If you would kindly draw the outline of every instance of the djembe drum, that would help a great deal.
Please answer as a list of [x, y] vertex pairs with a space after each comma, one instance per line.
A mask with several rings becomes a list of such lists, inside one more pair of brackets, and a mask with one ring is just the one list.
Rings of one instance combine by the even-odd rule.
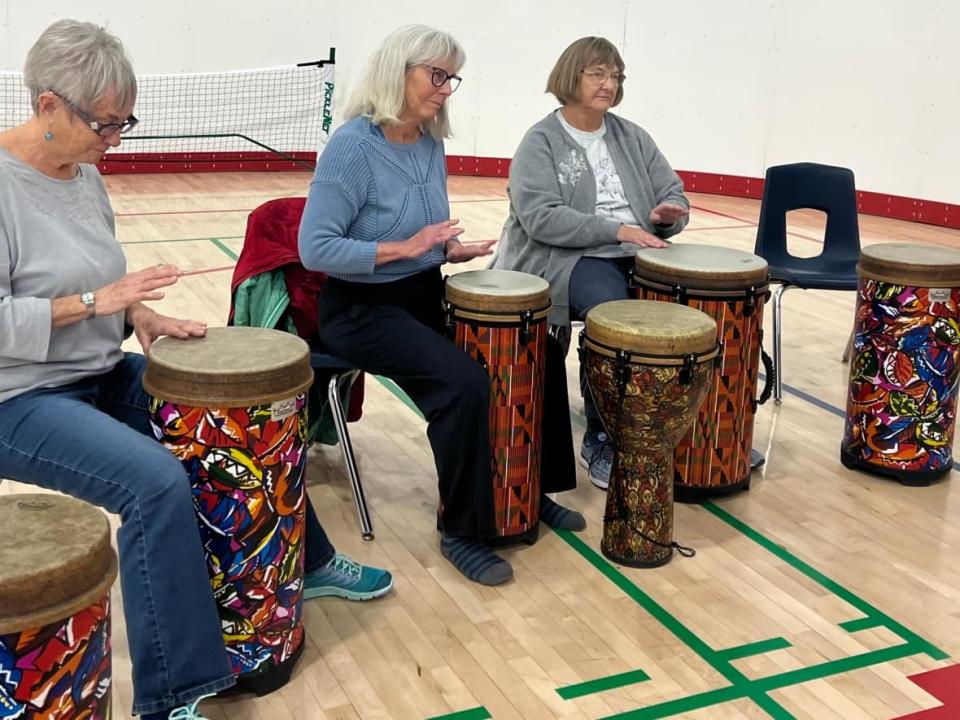
[[481, 270], [462, 273], [447, 277], [445, 303], [448, 327], [457, 346], [484, 366], [490, 378], [490, 429], [495, 517], [498, 536], [504, 540], [534, 542], [538, 535], [542, 438], [547, 320], [551, 305], [549, 284], [543, 279], [526, 273], [503, 270]]
[[143, 383], [151, 399], [152, 424], [157, 437], [182, 461], [190, 480], [213, 593], [218, 606], [225, 643], [239, 689], [265, 694], [285, 684], [302, 649], [302, 588], [304, 568], [306, 391], [313, 381], [307, 343], [292, 334], [260, 328], [230, 327], [209, 329], [205, 338], [185, 340], [162, 338], [151, 347]]
[[862, 248], [857, 270], [860, 277], [855, 318], [855, 332], [841, 461], [846, 467], [895, 478], [906, 485], [926, 485], [950, 472], [952, 465], [952, 442], [955, 428], [960, 344], [960, 250], [913, 244], [879, 244]]
[[[662, 249], [644, 248], [637, 252], [632, 280], [639, 299], [674, 302], [700, 310], [717, 322], [717, 338], [721, 345], [719, 368], [709, 393], [690, 428], [677, 445], [674, 468], [675, 500], [682, 502], [695, 502], [749, 487], [754, 420], [758, 405], [757, 390], [762, 338], [763, 307], [768, 295], [768, 264], [763, 258], [747, 252], [714, 246], [694, 244], [677, 244]], [[768, 387], [772, 378], [767, 374]]]
[[21, 494], [0, 496], [0, 718], [56, 718], [62, 720], [109, 720], [111, 716], [111, 659], [110, 588], [117, 574], [117, 559], [110, 543], [110, 528], [105, 514], [93, 506], [66, 496], [47, 494]]
[[718, 353], [716, 322], [700, 311], [680, 305], [640, 300], [619, 300], [600, 304], [589, 310], [579, 341], [588, 384], [607, 433], [616, 448], [607, 495], [601, 550], [605, 556], [626, 566], [651, 567], [668, 563], [677, 544], [673, 540], [673, 471], [675, 446], [692, 422], [713, 381]]

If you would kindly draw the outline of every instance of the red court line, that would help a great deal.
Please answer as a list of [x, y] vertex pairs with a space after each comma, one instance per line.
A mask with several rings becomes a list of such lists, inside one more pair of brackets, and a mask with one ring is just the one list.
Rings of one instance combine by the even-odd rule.
[[718, 226], [692, 228], [688, 227], [684, 229], [684, 233], [703, 231], [725, 230], [732, 229], [757, 228], [757, 224], [744, 224], [742, 225]]
[[[750, 226], [757, 227], [757, 223], [753, 223], [745, 218], [697, 206], [691, 206], [692, 209], [738, 221], [744, 223], [749, 223]], [[805, 239], [819, 244], [823, 244], [823, 239], [813, 237], [794, 231], [787, 231], [787, 235]]]
[[960, 665], [953, 665], [910, 676], [908, 679], [923, 689], [941, 702], [941, 706], [920, 711], [903, 716], [895, 720], [956, 720], [960, 715]]

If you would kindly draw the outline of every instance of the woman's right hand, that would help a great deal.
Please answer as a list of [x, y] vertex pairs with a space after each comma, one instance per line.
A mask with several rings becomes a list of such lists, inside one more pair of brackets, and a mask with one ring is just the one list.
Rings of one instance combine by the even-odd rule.
[[618, 231], [617, 236], [618, 241], [646, 247], [663, 248], [669, 246], [670, 243], [652, 234], [647, 232], [640, 227], [631, 225], [621, 225]]
[[436, 246], [444, 244], [450, 240], [455, 239], [464, 232], [463, 228], [456, 227], [459, 223], [459, 219], [450, 219], [424, 227], [404, 243], [408, 258], [417, 258]]
[[168, 264], [159, 264], [149, 268], [129, 273], [119, 280], [96, 291], [96, 312], [98, 316], [105, 316], [124, 311], [130, 306], [138, 302], [157, 300], [164, 298], [164, 293], [156, 291], [159, 288], [171, 285], [177, 282], [181, 272], [176, 266]]

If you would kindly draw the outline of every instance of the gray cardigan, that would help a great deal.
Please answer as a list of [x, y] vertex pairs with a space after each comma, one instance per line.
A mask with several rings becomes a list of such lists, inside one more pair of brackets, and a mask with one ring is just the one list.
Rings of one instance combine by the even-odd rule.
[[[566, 132], [553, 112], [529, 129], [517, 149], [510, 167], [508, 190], [510, 209], [491, 267], [527, 272], [544, 278], [550, 283], [553, 306], [550, 324], [569, 326], [568, 284], [574, 265], [585, 254], [602, 247], [616, 247], [620, 222], [595, 215], [596, 181], [583, 150]], [[605, 117], [607, 131], [605, 139], [631, 209], [641, 226], [649, 232], [665, 238], [679, 233], [686, 224], [686, 217], [670, 227], [656, 227], [649, 221], [649, 213], [658, 203], [669, 202], [689, 207], [682, 183], [647, 132], [635, 124], [608, 112]]]

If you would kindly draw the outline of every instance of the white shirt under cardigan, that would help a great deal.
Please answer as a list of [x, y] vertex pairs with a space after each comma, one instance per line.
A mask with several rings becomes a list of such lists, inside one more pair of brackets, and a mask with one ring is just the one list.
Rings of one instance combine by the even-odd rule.
[[109, 371], [120, 361], [124, 327], [124, 313], [82, 321], [63, 327], [52, 329], [52, 299], [98, 289], [121, 278], [127, 270], [124, 254], [114, 235], [114, 217], [104, 184], [95, 166], [81, 164], [79, 174], [69, 181], [50, 178], [0, 148], [0, 403], [34, 388], [60, 386]]

